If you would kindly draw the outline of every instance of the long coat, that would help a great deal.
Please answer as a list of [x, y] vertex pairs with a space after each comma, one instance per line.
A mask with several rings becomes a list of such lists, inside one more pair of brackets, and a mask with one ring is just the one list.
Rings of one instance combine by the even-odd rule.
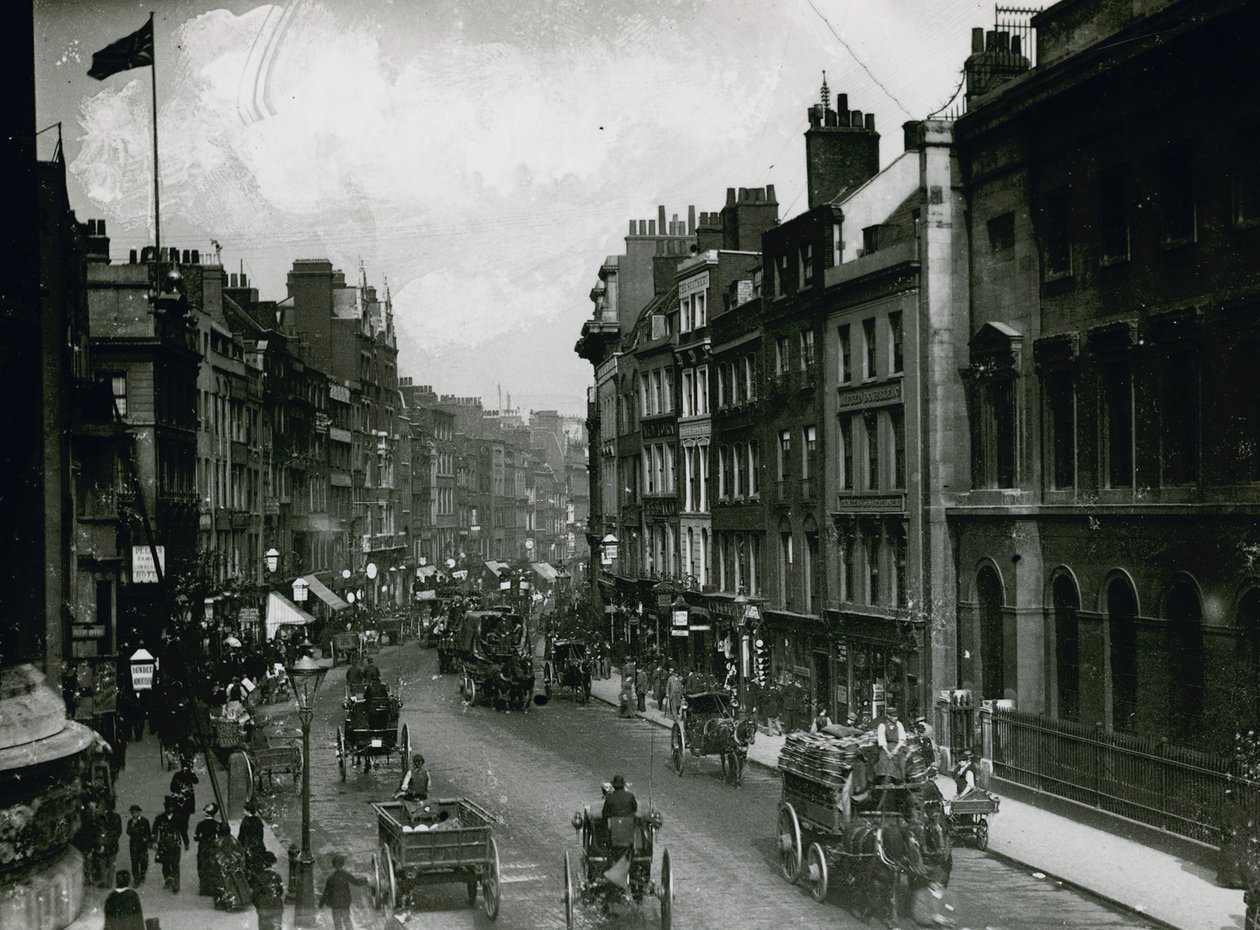
[[137, 892], [132, 889], [114, 889], [107, 897], [104, 904], [104, 930], [145, 930], [145, 926], [141, 902]]

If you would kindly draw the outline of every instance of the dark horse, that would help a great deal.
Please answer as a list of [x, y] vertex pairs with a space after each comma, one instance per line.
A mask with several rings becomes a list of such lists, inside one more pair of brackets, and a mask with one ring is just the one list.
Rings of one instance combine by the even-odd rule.
[[923, 894], [932, 889], [941, 890], [948, 882], [952, 866], [952, 856], [947, 835], [936, 827], [919, 811], [907, 818], [891, 817], [875, 819], [857, 818], [844, 830], [839, 851], [852, 866], [839, 879], [855, 916], [865, 919], [875, 916], [885, 921], [888, 926], [896, 926], [900, 915], [914, 915]]

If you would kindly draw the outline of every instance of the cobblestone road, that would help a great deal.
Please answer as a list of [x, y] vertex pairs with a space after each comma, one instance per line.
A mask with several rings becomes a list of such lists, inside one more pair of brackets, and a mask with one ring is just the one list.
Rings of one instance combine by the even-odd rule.
[[[433, 774], [432, 797], [471, 797], [503, 819], [495, 829], [503, 867], [502, 911], [496, 926], [509, 930], [565, 926], [562, 905], [563, 851], [578, 849], [569, 817], [584, 804], [597, 804], [599, 783], [622, 772], [643, 805], [651, 803], [665, 814], [657, 849], [669, 848], [675, 875], [675, 928], [866, 927], [834, 899], [822, 904], [778, 878], [773, 833], [779, 785], [773, 772], [751, 766], [740, 790], [722, 783], [718, 764], [698, 759], [680, 779], [668, 766], [668, 732], [638, 719], [621, 719], [605, 705], [579, 706], [562, 697], [522, 715], [462, 705], [453, 675], [437, 676], [435, 653], [409, 645], [383, 653], [378, 662], [388, 683], [403, 675], [404, 720], [410, 729], [413, 748], [423, 752]], [[950, 893], [959, 927], [1046, 930], [1053, 928], [1142, 928], [1150, 925], [1034, 874], [971, 850], [958, 850]], [[352, 871], [367, 876], [376, 846], [376, 825], [370, 802], [390, 797], [401, 773], [395, 756], [383, 771], [354, 772], [341, 784], [332, 747], [335, 728], [340, 723], [344, 673], [339, 669], [330, 675], [318, 699], [312, 734], [312, 822], [317, 876], [327, 875], [329, 854], [339, 850], [347, 855]], [[426, 892], [422, 909], [401, 916], [408, 930], [491, 926], [483, 914], [468, 907], [462, 885], [436, 886]], [[274, 804], [279, 833], [288, 840], [298, 838], [301, 808], [296, 795], [281, 788]], [[583, 927], [656, 927], [656, 910], [646, 906], [641, 916], [621, 914], [615, 922], [586, 918]], [[384, 921], [365, 904], [355, 903], [356, 926], [380, 927]]]

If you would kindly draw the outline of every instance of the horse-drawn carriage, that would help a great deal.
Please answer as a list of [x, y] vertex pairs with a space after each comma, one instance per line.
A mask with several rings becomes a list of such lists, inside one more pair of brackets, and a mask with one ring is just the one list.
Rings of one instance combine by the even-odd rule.
[[372, 759], [397, 754], [404, 773], [409, 763], [411, 752], [409, 730], [405, 723], [399, 726], [401, 702], [394, 694], [386, 698], [369, 700], [348, 691], [342, 705], [345, 712], [344, 725], [336, 730], [336, 752], [341, 781], [346, 781], [348, 765], [362, 766], [365, 773], [372, 769]]
[[590, 700], [592, 685], [592, 669], [586, 643], [568, 640], [556, 640], [551, 644], [548, 657], [544, 667], [544, 682], [545, 692], [549, 698], [553, 689], [564, 688], [568, 689], [574, 698], [584, 703]]
[[866, 781], [862, 749], [846, 740], [834, 740], [818, 734], [790, 735], [779, 763], [783, 792], [778, 808], [777, 828], [781, 875], [791, 884], [803, 879], [814, 899], [822, 903], [833, 886], [841, 889], [850, 907], [862, 918], [875, 914], [895, 923], [899, 914], [925, 916], [933, 910], [933, 892], [947, 885], [952, 868], [952, 849], [946, 824], [940, 814], [929, 814], [923, 800], [924, 780], [870, 783]]
[[711, 691], [687, 695], [683, 701], [679, 718], [673, 725], [671, 736], [671, 759], [674, 770], [679, 776], [684, 773], [686, 754], [698, 757], [712, 755], [719, 755], [724, 777], [733, 784], [740, 785], [749, 745], [756, 740], [756, 722], [736, 719], [736, 704], [726, 691]]
[[567, 930], [572, 930], [578, 917], [578, 907], [598, 907], [602, 915], [606, 915], [619, 905], [632, 904], [640, 908], [645, 898], [655, 898], [659, 904], [661, 930], [670, 930], [672, 919], [673, 889], [672, 869], [668, 849], [661, 853], [658, 882], [652, 879], [655, 834], [662, 828], [663, 818], [659, 812], [653, 811], [626, 816], [606, 818], [593, 814], [588, 806], [573, 815], [572, 825], [580, 837], [582, 848], [580, 861], [576, 865], [569, 850], [564, 855], [564, 900]]
[[483, 698], [499, 709], [527, 709], [533, 692], [535, 678], [523, 620], [518, 614], [492, 610], [468, 611], [463, 617], [456, 642], [457, 662], [461, 673], [460, 694], [469, 705]]
[[430, 884], [462, 882], [466, 884], [469, 905], [475, 904], [479, 886], [486, 915], [493, 920], [499, 913], [501, 887], [499, 854], [492, 834], [493, 816], [474, 802], [461, 798], [414, 802], [394, 801], [371, 804], [377, 814], [379, 852], [373, 855], [373, 870], [369, 879], [373, 892], [373, 903], [378, 908], [414, 905], [419, 888]]

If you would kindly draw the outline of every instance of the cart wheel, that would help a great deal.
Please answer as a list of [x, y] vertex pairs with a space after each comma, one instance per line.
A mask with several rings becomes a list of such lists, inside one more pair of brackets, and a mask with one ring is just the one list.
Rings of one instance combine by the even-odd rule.
[[661, 930], [671, 930], [672, 920], [673, 888], [671, 861], [668, 850], [662, 852], [660, 871], [660, 912]]
[[989, 840], [989, 827], [987, 819], [982, 817], [977, 825], [975, 836], [976, 846], [979, 850], [984, 850], [988, 848]]
[[371, 856], [372, 872], [370, 880], [372, 905], [378, 911], [384, 907], [388, 880], [384, 875], [381, 858], [376, 853]]
[[344, 783], [347, 778], [347, 766], [345, 737], [342, 728], [338, 727], [336, 731], [336, 748], [340, 780]]
[[404, 774], [407, 772], [411, 753], [411, 745], [408, 726], [405, 722], [401, 728], [399, 742], [401, 761], [401, 770]]
[[683, 774], [684, 764], [684, 740], [681, 725], [676, 723], [673, 728], [671, 738], [671, 760], [675, 773], [680, 776]]
[[381, 866], [383, 870], [385, 882], [382, 887], [383, 906], [388, 907], [391, 912], [397, 907], [397, 891], [393, 859], [389, 846], [382, 846], [382, 861]]
[[564, 855], [564, 903], [566, 923], [566, 930], [573, 930], [574, 924], [575, 892], [570, 852], [566, 851]]
[[481, 879], [484, 910], [488, 918], [492, 920], [496, 919], [499, 914], [501, 889], [500, 880], [500, 863], [497, 845], [491, 835], [488, 840], [488, 859], [487, 870]]
[[790, 884], [794, 884], [800, 876], [802, 857], [801, 835], [799, 821], [793, 806], [788, 802], [784, 801], [779, 804], [778, 829], [781, 876]]
[[476, 687], [475, 682], [471, 676], [468, 675], [465, 688], [465, 700], [470, 705], [474, 704], [476, 700]]
[[815, 842], [810, 845], [808, 852], [805, 874], [811, 895], [818, 902], [823, 902], [827, 896], [828, 886], [828, 868], [825, 856], [820, 845]]

